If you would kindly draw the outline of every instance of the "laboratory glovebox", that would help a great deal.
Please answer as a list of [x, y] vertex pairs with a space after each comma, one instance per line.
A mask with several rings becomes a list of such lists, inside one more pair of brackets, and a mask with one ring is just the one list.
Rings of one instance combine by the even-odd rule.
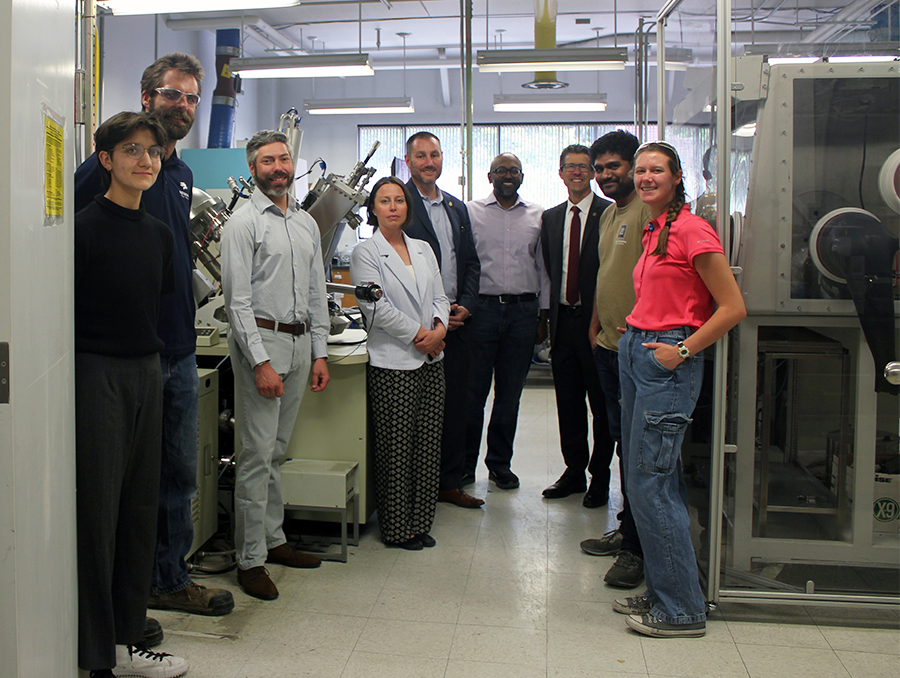
[[[730, 574], [763, 572], [767, 563], [789, 568], [808, 567], [808, 581], [821, 585], [825, 564], [879, 569], [896, 567], [899, 549], [896, 533], [873, 528], [872, 505], [877, 505], [876, 458], [885, 447], [896, 462], [899, 413], [897, 391], [882, 376], [886, 363], [898, 360], [899, 304], [897, 250], [900, 210], [900, 63], [769, 63], [762, 55], [734, 59], [734, 128], [754, 126], [745, 216], [735, 220], [733, 259], [749, 316], [734, 330], [735, 366], [729, 411], [733, 452], [726, 464], [726, 569]], [[893, 436], [885, 444], [884, 428]]]

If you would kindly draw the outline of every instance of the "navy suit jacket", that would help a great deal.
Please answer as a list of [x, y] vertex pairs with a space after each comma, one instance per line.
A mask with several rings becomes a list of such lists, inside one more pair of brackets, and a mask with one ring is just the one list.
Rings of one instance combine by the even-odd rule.
[[[563, 234], [568, 201], [545, 211], [542, 216], [541, 240], [545, 269], [551, 281], [550, 298], [550, 337], [552, 346], [555, 338], [560, 300], [562, 280], [563, 246]], [[604, 210], [612, 203], [594, 194], [591, 207], [583, 226], [584, 230], [578, 269], [578, 284], [581, 304], [586, 314], [586, 325], [590, 321], [596, 286], [599, 261], [598, 247], [600, 218]]]
[[[474, 313], [478, 299], [480, 275], [480, 263], [477, 255], [468, 213], [464, 203], [448, 193], [442, 191], [444, 208], [448, 215], [451, 226], [457, 265], [457, 299], [450, 299], [450, 303], [456, 303], [466, 308], [470, 313]], [[429, 243], [440, 267], [442, 262], [439, 242], [427, 210], [418, 189], [411, 179], [406, 183], [413, 201], [413, 219], [404, 231], [409, 237], [423, 240]]]

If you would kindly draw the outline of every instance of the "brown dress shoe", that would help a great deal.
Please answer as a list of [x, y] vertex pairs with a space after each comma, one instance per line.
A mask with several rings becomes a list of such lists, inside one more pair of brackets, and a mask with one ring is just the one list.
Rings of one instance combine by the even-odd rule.
[[246, 570], [238, 569], [238, 582], [247, 595], [264, 600], [275, 600], [278, 596], [278, 590], [274, 583], [270, 578], [266, 569], [260, 565]]
[[316, 556], [298, 551], [292, 548], [286, 543], [283, 544], [268, 551], [267, 562], [279, 564], [295, 568], [318, 568], [321, 564], [321, 560]]
[[479, 498], [474, 497], [468, 494], [460, 488], [449, 490], [439, 490], [438, 495], [438, 501], [441, 502], [451, 503], [463, 508], [479, 508], [484, 504], [484, 500]]

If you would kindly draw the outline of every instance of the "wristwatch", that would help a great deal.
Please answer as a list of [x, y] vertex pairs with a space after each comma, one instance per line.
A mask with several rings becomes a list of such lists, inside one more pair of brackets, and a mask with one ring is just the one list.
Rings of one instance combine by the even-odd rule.
[[683, 360], [687, 360], [691, 355], [690, 350], [685, 346], [683, 342], [677, 342], [676, 346], [679, 355]]

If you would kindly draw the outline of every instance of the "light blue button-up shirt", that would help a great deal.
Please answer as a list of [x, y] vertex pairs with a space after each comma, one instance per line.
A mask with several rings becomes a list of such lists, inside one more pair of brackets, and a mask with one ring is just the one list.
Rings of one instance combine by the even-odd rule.
[[295, 199], [289, 198], [287, 215], [257, 188], [252, 195], [250, 201], [235, 212], [223, 229], [222, 244], [222, 284], [231, 332], [252, 367], [270, 359], [261, 339], [255, 318], [263, 318], [289, 324], [308, 322], [311, 328], [312, 360], [328, 356], [327, 340], [330, 324], [328, 315], [319, 229], [314, 219], [300, 208]]
[[457, 265], [456, 254], [453, 242], [452, 228], [449, 217], [443, 204], [443, 193], [438, 189], [438, 195], [435, 201], [419, 192], [423, 201], [436, 234], [441, 252], [441, 276], [445, 294], [452, 302], [456, 302], [458, 293], [457, 282]]

